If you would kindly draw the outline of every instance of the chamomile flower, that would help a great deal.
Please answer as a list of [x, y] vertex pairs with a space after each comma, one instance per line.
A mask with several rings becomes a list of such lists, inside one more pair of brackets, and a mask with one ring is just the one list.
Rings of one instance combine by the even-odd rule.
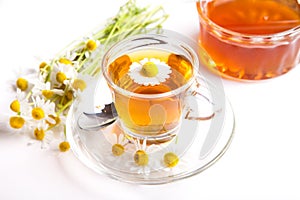
[[58, 63], [54, 65], [53, 70], [51, 74], [51, 82], [56, 84], [61, 85], [63, 84], [68, 85], [77, 77], [78, 73], [76, 70], [76, 68], [72, 65], [70, 64]]
[[28, 80], [27, 80], [24, 78], [21, 77], [17, 79], [16, 84], [17, 88], [21, 90], [22, 91], [26, 91], [28, 88]]
[[67, 116], [62, 115], [58, 115], [54, 116], [50, 115], [49, 117], [53, 119], [51, 124], [49, 121], [46, 121], [53, 132], [53, 136], [56, 140], [57, 139], [65, 138], [64, 131], [65, 131], [66, 117]]
[[25, 134], [29, 133], [32, 129], [30, 121], [28, 117], [29, 116], [27, 116], [20, 114], [18, 115], [16, 115], [8, 116], [8, 122], [7, 126], [10, 131], [16, 134]]
[[103, 57], [104, 53], [103, 48], [104, 50], [104, 46], [100, 44], [101, 43], [97, 40], [96, 42], [97, 46], [97, 48], [92, 51], [90, 51], [86, 50], [84, 55], [85, 55], [86, 59], [82, 66], [83, 69], [91, 68], [89, 67], [94, 66], [92, 70], [91, 71], [87, 71], [90, 72], [87, 74], [92, 74], [100, 72], [99, 71], [99, 67], [96, 66], [99, 66], [95, 63], [99, 63], [99, 58]]
[[82, 74], [78, 74], [78, 76], [74, 79], [72, 81], [70, 85], [69, 85], [72, 90], [76, 91], [74, 95], [76, 97], [77, 97], [77, 93], [79, 92], [83, 92], [87, 87], [87, 83], [96, 82], [98, 82], [98, 79], [89, 75]]
[[70, 61], [73, 57], [73, 61], [76, 58], [83, 59], [90, 58], [90, 57], [96, 50], [100, 44], [99, 40], [94, 40], [92, 36], [88, 36], [88, 37], [81, 38], [83, 39], [76, 42], [79, 43], [72, 49], [73, 50], [68, 52], [68, 56], [67, 54], [66, 57], [70, 57]]
[[27, 129], [23, 127], [26, 126], [27, 119], [29, 118], [29, 114], [32, 107], [29, 103], [27, 98], [26, 97], [26, 93], [22, 91], [19, 88], [18, 90], [17, 88], [16, 99], [11, 102], [10, 107], [11, 110], [17, 114], [15, 115], [10, 117], [9, 122], [10, 127], [16, 129]]
[[66, 64], [77, 65], [76, 57], [79, 55], [74, 51], [66, 51], [65, 55], [59, 59], [60, 63], [63, 63], [63, 61], [67, 61], [68, 62], [63, 64]]
[[33, 82], [38, 77], [36, 74], [36, 70], [34, 69], [29, 69], [19, 68], [13, 73], [16, 75], [17, 79], [13, 81], [10, 81], [10, 83], [13, 87], [14, 90], [19, 89], [24, 92], [29, 92], [33, 85], [32, 81]]
[[25, 122], [25, 120], [22, 116], [16, 115], [15, 116], [11, 116], [9, 120], [10, 127], [11, 127], [15, 129], [20, 129], [24, 126]]
[[[125, 149], [125, 145], [126, 145], [128, 141], [127, 140], [124, 136], [123, 134], [120, 134], [117, 138], [115, 137], [116, 142], [112, 145], [112, 154], [115, 156], [120, 156], [124, 153]], [[115, 133], [114, 135], [116, 136]]]
[[114, 133], [111, 133], [109, 137], [111, 141], [110, 141], [112, 146], [111, 147], [111, 153], [115, 156], [121, 156], [125, 151], [125, 147], [127, 143], [128, 145], [128, 141], [124, 136], [124, 134], [118, 134], [118, 135]]
[[16, 95], [16, 99], [11, 102], [10, 106], [11, 110], [17, 113], [19, 113], [23, 115], [28, 115], [28, 114], [30, 111], [31, 107], [29, 103], [27, 98], [26, 97], [26, 93], [22, 91], [19, 89], [17, 89]]
[[65, 152], [69, 150], [70, 149], [70, 145], [68, 141], [64, 141], [59, 144], [59, 149], [61, 152]]
[[51, 87], [51, 83], [49, 81], [45, 83], [44, 81], [36, 81], [33, 88], [32, 89], [32, 95], [35, 96], [41, 95], [45, 97], [46, 99], [50, 99], [52, 97], [56, 94], [57, 95], [62, 96], [64, 95], [64, 91], [60, 89], [52, 89]]
[[16, 88], [22, 90], [20, 91], [26, 92], [30, 91], [34, 84], [33, 83], [37, 78], [38, 77], [33, 77], [31, 78], [28, 74], [27, 78], [26, 76], [19, 77], [16, 81], [15, 84]]
[[47, 61], [42, 61], [39, 65], [39, 81], [41, 81], [45, 82], [45, 81], [48, 77], [51, 72], [51, 68], [52, 68], [49, 63], [50, 63], [50, 61], [46, 62]]
[[114, 124], [112, 126], [104, 127], [106, 128], [102, 129], [104, 131], [99, 138], [99, 141], [102, 141], [101, 144], [96, 147], [100, 149], [98, 150], [103, 152], [103, 156], [102, 158], [105, 163], [111, 167], [117, 169], [124, 168], [122, 169], [127, 169], [128, 167], [128, 161], [131, 161], [132, 155], [131, 157], [130, 146], [132, 145], [118, 125]]
[[105, 135], [107, 140], [112, 145], [111, 148], [111, 152], [113, 156], [121, 156], [125, 151], [126, 145], [127, 145], [129, 141], [128, 140], [124, 135], [123, 133], [115, 134], [117, 133], [110, 133]]
[[56, 123], [52, 116], [56, 116], [55, 108], [55, 104], [52, 102], [51, 102], [48, 100], [43, 99], [38, 96], [37, 97], [33, 97], [32, 100], [34, 104], [34, 106], [31, 111], [31, 114], [34, 121], [38, 121], [43, 120], [47, 121], [52, 124], [54, 124]]
[[77, 78], [73, 80], [71, 84], [71, 87], [76, 91], [80, 90], [81, 91], [82, 91], [86, 88], [87, 84], [86, 86], [86, 81], [85, 81], [82, 79]]
[[[95, 40], [91, 38], [88, 38], [85, 43], [85, 48], [88, 52], [92, 52], [96, 50], [100, 43], [98, 40]], [[85, 55], [88, 57], [91, 55]]]
[[45, 137], [45, 134], [48, 128], [48, 124], [44, 121], [42, 121], [36, 124], [38, 125], [35, 127], [33, 132], [34, 134], [35, 139], [42, 141]]
[[135, 147], [135, 151], [133, 155], [133, 159], [134, 165], [130, 167], [130, 171], [136, 172], [136, 173], [140, 174], [149, 175], [151, 171], [151, 169], [155, 169], [156, 167], [156, 161], [152, 156], [152, 155], [158, 148], [158, 146], [153, 144], [148, 146], [147, 143], [147, 139], [144, 139], [142, 143], [141, 143], [139, 139], [136, 139], [132, 141], [134, 143]]
[[166, 63], [159, 60], [160, 59], [152, 58], [145, 58], [137, 62], [133, 62], [130, 67], [129, 71], [129, 75], [133, 81], [141, 85], [145, 85], [146, 86], [150, 85], [152, 86], [157, 85], [163, 82], [164, 82], [170, 77], [171, 69]]
[[149, 145], [147, 145], [147, 138], [145, 138], [142, 143], [141, 143], [139, 139], [134, 139], [132, 142], [134, 143], [135, 147], [134, 162], [139, 166], [144, 166], [148, 164], [149, 158], [149, 154], [153, 153], [154, 152], [158, 149], [158, 146], [153, 144]]
[[181, 148], [178, 146], [181, 145], [175, 142], [177, 141], [172, 141], [169, 145], [163, 148], [160, 153], [161, 157], [160, 158], [161, 169], [166, 173], [169, 173], [170, 176], [175, 173], [180, 173], [184, 171], [187, 168], [190, 156], [189, 157], [188, 152], [182, 152]]
[[33, 132], [32, 135], [33, 136], [31, 141], [29, 141], [27, 145], [29, 146], [37, 143], [40, 144], [42, 149], [45, 149], [49, 147], [49, 145], [53, 139], [53, 132], [47, 128], [49, 128], [49, 125], [45, 122], [47, 121], [40, 121], [32, 125], [32, 127], [31, 127]]
[[174, 148], [166, 148], [163, 152], [163, 157], [162, 155], [161, 161], [163, 166], [168, 168], [172, 168], [178, 165], [178, 164], [180, 160], [180, 156], [178, 151]]

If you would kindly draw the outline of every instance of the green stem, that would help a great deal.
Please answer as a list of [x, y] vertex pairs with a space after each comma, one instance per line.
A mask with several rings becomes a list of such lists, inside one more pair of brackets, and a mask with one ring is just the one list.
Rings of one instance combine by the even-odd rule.
[[[162, 6], [159, 6], [148, 12], [149, 7], [141, 8], [136, 7], [135, 1], [130, 1], [126, 4], [120, 9], [119, 13], [116, 17], [112, 19], [111, 23], [107, 25], [105, 29], [94, 35], [94, 37], [102, 44], [101, 49], [102, 47], [104, 52], [112, 43], [119, 41], [129, 36], [144, 32], [148, 30], [152, 31], [153, 30], [158, 30], [162, 27], [162, 23], [168, 18], [168, 15], [164, 13]], [[98, 74], [99, 70], [99, 66], [101, 63], [103, 53], [99, 53], [93, 57], [94, 60], [89, 64], [89, 66], [82, 70], [82, 73], [91, 75], [93, 76]], [[109, 31], [108, 35], [104, 34]], [[86, 60], [83, 62], [88, 63]], [[153, 25], [153, 27], [149, 26]]]
[[68, 101], [56, 114], [59, 115], [66, 109], [70, 107], [73, 102], [73, 100]]

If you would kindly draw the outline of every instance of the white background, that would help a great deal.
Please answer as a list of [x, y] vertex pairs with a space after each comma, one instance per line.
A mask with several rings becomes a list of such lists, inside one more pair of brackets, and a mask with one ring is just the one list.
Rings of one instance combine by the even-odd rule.
[[[85, 166], [73, 155], [72, 151], [62, 154], [52, 151], [39, 149], [39, 145], [27, 146], [28, 138], [5, 129], [6, 121], [5, 116], [9, 111], [9, 104], [14, 96], [9, 85], [20, 72], [25, 72], [27, 68], [32, 68], [32, 60], [37, 60], [34, 67], [38, 67], [39, 60], [50, 58], [72, 41], [88, 33], [117, 12], [119, 8], [125, 1], [121, 0], [104, 1], [100, 0], [68, 0], [34, 1], [0, 0], [0, 111], [1, 115], [0, 132], [0, 199], [6, 200], [15, 199], [106, 199], [152, 199], [220, 199], [229, 200], [251, 199], [276, 200], [283, 199], [292, 200], [300, 199], [300, 116], [300, 71], [299, 67], [280, 77], [271, 80], [252, 83], [239, 82], [223, 80], [225, 91], [233, 106], [236, 118], [236, 126], [235, 135], [232, 143], [225, 155], [215, 164], [200, 174], [184, 180], [169, 184], [154, 186], [145, 186], [123, 183], [95, 173]], [[163, 27], [185, 34], [196, 40], [199, 26], [195, 2], [188, 0], [155, 0], [150, 3], [161, 3], [170, 17]]]

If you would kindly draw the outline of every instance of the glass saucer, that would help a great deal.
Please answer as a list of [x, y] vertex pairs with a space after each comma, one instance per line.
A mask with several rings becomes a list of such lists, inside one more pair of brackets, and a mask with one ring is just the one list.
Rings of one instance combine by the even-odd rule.
[[112, 123], [105, 127], [86, 130], [78, 126], [78, 120], [83, 112], [92, 112], [96, 113], [99, 108], [111, 101], [111, 96], [108, 88], [103, 78], [100, 77], [99, 81], [92, 83], [87, 83], [88, 87], [78, 99], [73, 104], [69, 111], [66, 123], [66, 134], [72, 150], [76, 157], [88, 167], [100, 174], [105, 174], [115, 179], [126, 182], [141, 184], [161, 184], [183, 179], [197, 174], [208, 168], [221, 158], [229, 146], [233, 137], [235, 123], [233, 110], [228, 100], [224, 94], [223, 87], [209, 81], [203, 77], [198, 77], [196, 82], [188, 92], [187, 102], [182, 115], [182, 123], [176, 136], [170, 141], [162, 143], [153, 144], [149, 144], [146, 139], [135, 139], [125, 135], [119, 125], [118, 119]]

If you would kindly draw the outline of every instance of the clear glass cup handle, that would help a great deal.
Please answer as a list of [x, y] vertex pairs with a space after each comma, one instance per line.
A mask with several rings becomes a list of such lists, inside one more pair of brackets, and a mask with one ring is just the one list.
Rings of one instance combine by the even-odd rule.
[[215, 115], [218, 110], [217, 108], [216, 110], [216, 105], [214, 102], [213, 97], [207, 87], [202, 83], [204, 81], [199, 77], [197, 77], [194, 83], [186, 94], [185, 111], [186, 112], [184, 118], [188, 120], [197, 120], [201, 121], [206, 120], [211, 120]]

